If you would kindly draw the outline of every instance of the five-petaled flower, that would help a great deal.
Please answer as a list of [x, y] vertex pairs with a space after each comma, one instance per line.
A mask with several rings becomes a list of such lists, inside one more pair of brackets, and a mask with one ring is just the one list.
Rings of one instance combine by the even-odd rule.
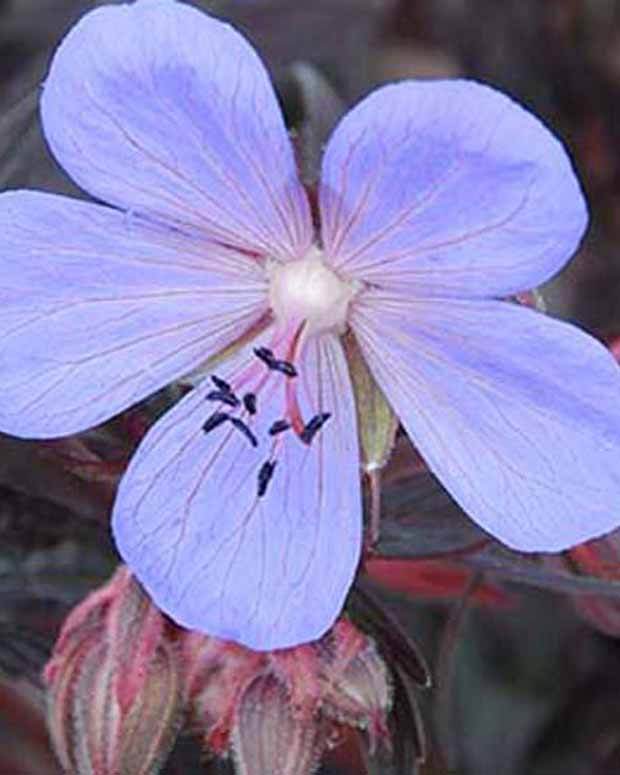
[[97, 9], [83, 17], [58, 48], [42, 95], [44, 133], [55, 157], [82, 188], [109, 206], [38, 192], [6, 192], [0, 198], [1, 270], [0, 429], [33, 438], [71, 434], [95, 425], [196, 369], [220, 351], [228, 356], [146, 434], [121, 483], [112, 520], [119, 552], [162, 610], [184, 626], [265, 650], [319, 638], [339, 614], [359, 559], [362, 521], [355, 403], [340, 335], [353, 335], [373, 376], [427, 463], [460, 505], [488, 532], [519, 550], [559, 550], [615, 528], [620, 490], [620, 371], [604, 348], [578, 329], [511, 302], [506, 298], [546, 281], [564, 266], [581, 239], [588, 219], [583, 197], [564, 149], [536, 117], [490, 87], [467, 81], [404, 82], [379, 89], [351, 110], [338, 125], [324, 151], [316, 219], [296, 172], [294, 155], [269, 78], [251, 46], [234, 29], [176, 0], [141, 0]]

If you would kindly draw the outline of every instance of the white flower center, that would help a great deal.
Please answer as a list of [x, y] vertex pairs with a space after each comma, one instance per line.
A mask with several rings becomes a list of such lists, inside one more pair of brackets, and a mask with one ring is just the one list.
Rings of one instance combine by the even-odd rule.
[[359, 289], [358, 283], [344, 281], [322, 261], [322, 252], [314, 246], [303, 259], [282, 263], [273, 263], [267, 268], [270, 279], [269, 297], [272, 310], [277, 320], [285, 324], [296, 319], [306, 320], [306, 333], [319, 333], [331, 329], [340, 332], [344, 331], [349, 303]]

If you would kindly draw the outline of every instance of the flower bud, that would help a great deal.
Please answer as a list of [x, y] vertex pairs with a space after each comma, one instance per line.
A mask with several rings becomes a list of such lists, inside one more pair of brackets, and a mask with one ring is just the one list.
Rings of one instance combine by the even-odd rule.
[[287, 689], [274, 675], [259, 675], [244, 693], [238, 709], [237, 716], [232, 735], [232, 745], [236, 766], [237, 775], [264, 775], [270, 773], [281, 775], [311, 775], [317, 768], [324, 745], [324, 723], [317, 717], [310, 720], [298, 715], [291, 704]]
[[180, 639], [187, 714], [190, 726], [201, 737], [206, 755], [234, 758], [237, 775], [311, 775], [317, 767], [324, 752], [347, 738], [346, 726], [367, 732], [371, 756], [381, 742], [390, 749], [387, 717], [392, 705], [392, 691], [387, 669], [371, 640], [345, 619], [340, 619], [321, 640], [292, 648], [266, 652], [256, 652], [239, 645], [196, 633], [183, 633]]
[[338, 722], [351, 725], [367, 731], [369, 739], [369, 750], [372, 755], [380, 742], [390, 746], [387, 722], [387, 716], [391, 708], [392, 700], [392, 691], [387, 669], [375, 646], [371, 640], [363, 636], [345, 620], [340, 620], [333, 631], [335, 651], [333, 660], [325, 666], [323, 677], [323, 699], [322, 712], [328, 717]]
[[244, 690], [264, 666], [266, 658], [263, 653], [256, 652], [239, 645], [196, 633], [187, 633], [182, 640], [184, 677], [189, 724], [202, 739], [207, 754], [226, 755], [229, 748], [231, 731], [240, 698]]
[[182, 691], [178, 656], [174, 645], [167, 636], [166, 622], [125, 567], [121, 567], [106, 585], [93, 593], [72, 611], [65, 623], [44, 674], [48, 689], [48, 725], [54, 746], [63, 768], [74, 775], [151, 775], [159, 771], [176, 737], [181, 719]]

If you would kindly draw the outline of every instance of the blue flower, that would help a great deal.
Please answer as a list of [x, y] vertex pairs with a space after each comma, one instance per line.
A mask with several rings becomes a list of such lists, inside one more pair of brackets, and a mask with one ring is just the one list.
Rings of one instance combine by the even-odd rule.
[[[72, 434], [101, 422], [173, 381], [202, 368], [203, 379], [145, 437], [120, 484], [112, 524], [119, 552], [160, 608], [182, 625], [261, 650], [290, 646], [322, 636], [340, 612], [359, 560], [362, 526], [355, 403], [341, 335], [352, 333], [377, 383], [431, 469], [473, 520], [507, 545], [525, 551], [556, 551], [609, 531], [620, 523], [620, 370], [606, 350], [581, 330], [505, 300], [550, 278], [567, 263], [585, 231], [588, 211], [562, 144], [529, 112], [488, 86], [468, 81], [403, 82], [379, 89], [352, 109], [336, 128], [324, 152], [316, 229], [270, 80], [251, 46], [229, 26], [175, 0], [139, 0], [133, 4], [102, 7], [86, 15], [59, 46], [43, 91], [42, 117], [45, 136], [56, 159], [79, 185], [106, 206], [38, 192], [7, 192], [0, 196], [1, 271], [0, 430], [35, 438]], [[204, 363], [222, 352], [213, 381]]]

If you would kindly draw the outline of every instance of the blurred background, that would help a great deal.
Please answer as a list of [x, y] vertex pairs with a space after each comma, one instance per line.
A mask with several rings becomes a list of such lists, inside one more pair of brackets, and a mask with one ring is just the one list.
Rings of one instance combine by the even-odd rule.
[[[426, 657], [434, 676], [435, 687], [417, 694], [427, 733], [427, 763], [418, 767], [418, 775], [611, 775], [620, 771], [620, 539], [615, 536], [558, 558], [521, 558], [495, 546], [470, 525], [426, 472], [404, 438], [400, 438], [383, 480], [384, 522], [379, 554], [393, 559], [369, 562], [364, 583], [383, 610], [394, 616]], [[193, 3], [235, 23], [257, 47], [271, 68], [290, 125], [305, 142], [308, 179], [330, 126], [345, 108], [381, 83], [406, 78], [470, 77], [487, 82], [507, 92], [538, 114], [568, 145], [591, 206], [591, 227], [580, 252], [563, 274], [542, 291], [551, 313], [576, 322], [611, 343], [620, 332], [620, 3], [609, 0], [214, 0]], [[0, 437], [0, 775], [54, 775], [60, 772], [47, 743], [39, 674], [67, 610], [112, 573], [116, 559], [108, 537], [107, 519], [116, 481], [144, 425], [174, 398], [168, 392], [94, 432], [69, 440], [39, 444]], [[37, 117], [38, 92], [52, 52], [67, 29], [87, 10], [104, 3], [82, 0], [0, 0], [0, 189], [30, 187], [81, 195], [47, 155]], [[182, 738], [165, 770], [166, 775], [209, 771], [191, 738]], [[364, 764], [345, 747], [329, 753], [321, 774], [365, 773]], [[361, 612], [358, 626], [374, 631], [367, 611]], [[414, 732], [405, 724], [393, 732], [405, 739]]]

